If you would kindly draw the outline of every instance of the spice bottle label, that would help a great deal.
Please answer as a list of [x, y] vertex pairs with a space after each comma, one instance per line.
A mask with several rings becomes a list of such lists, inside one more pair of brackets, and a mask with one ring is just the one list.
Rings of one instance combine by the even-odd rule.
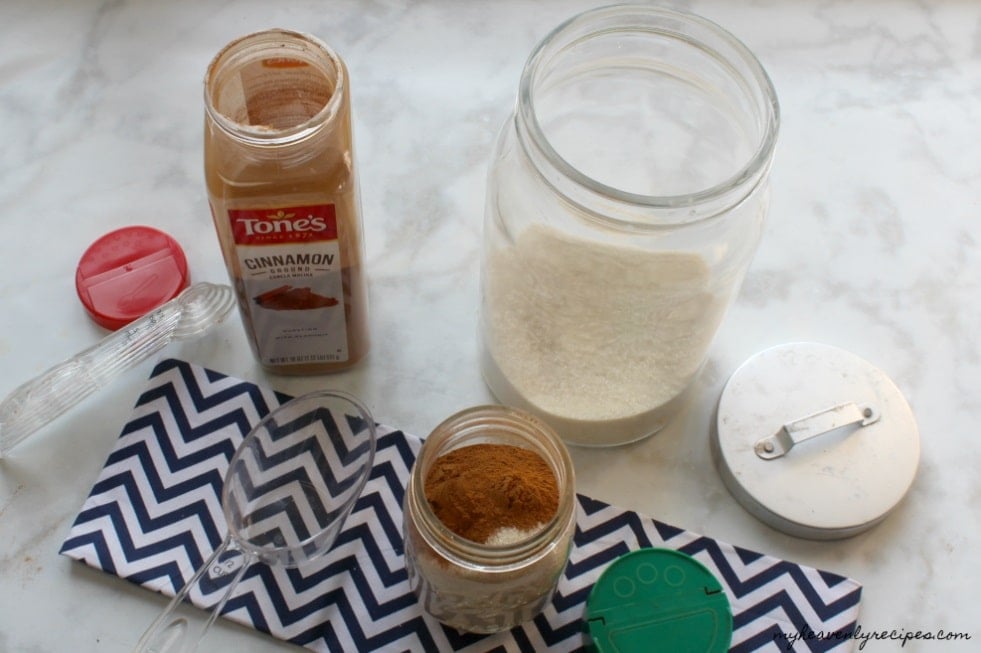
[[341, 256], [338, 240], [336, 210], [333, 204], [263, 209], [228, 209], [228, 216], [234, 241], [242, 290], [248, 298], [247, 307], [261, 362], [267, 365], [283, 365], [347, 361], [348, 354]]

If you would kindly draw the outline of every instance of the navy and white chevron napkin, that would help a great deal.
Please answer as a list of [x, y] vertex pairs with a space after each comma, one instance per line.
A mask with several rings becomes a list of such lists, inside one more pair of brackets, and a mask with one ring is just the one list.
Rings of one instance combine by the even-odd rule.
[[[510, 631], [489, 636], [462, 634], [427, 617], [410, 591], [404, 569], [401, 508], [404, 488], [421, 440], [383, 426], [379, 438], [373, 473], [330, 554], [294, 570], [254, 564], [224, 609], [223, 616], [273, 636], [321, 652], [382, 651], [580, 651], [585, 647], [580, 623], [589, 591], [607, 564], [623, 553], [645, 546], [666, 546], [693, 555], [719, 577], [733, 606], [734, 628], [731, 651], [825, 651], [851, 643], [833, 638], [800, 637], [809, 633], [848, 633], [855, 629], [862, 587], [854, 580], [728, 545], [580, 495], [575, 544], [552, 604], [532, 621]], [[158, 364], [60, 551], [65, 555], [171, 597], [221, 541], [226, 530], [220, 500], [223, 475], [234, 450], [258, 419], [290, 397], [183, 361], [168, 359]]]

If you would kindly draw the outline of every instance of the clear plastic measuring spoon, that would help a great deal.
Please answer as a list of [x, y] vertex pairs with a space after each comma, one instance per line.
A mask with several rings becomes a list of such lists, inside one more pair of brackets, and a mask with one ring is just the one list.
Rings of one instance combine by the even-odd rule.
[[180, 295], [119, 330], [110, 334], [98, 343], [19, 386], [0, 403], [0, 459], [25, 438], [72, 407], [122, 372], [135, 366], [176, 339], [187, 339], [198, 335], [221, 322], [235, 303], [234, 292], [229, 286], [198, 282], [184, 290]]
[[[134, 652], [191, 653], [216, 619], [247, 570], [254, 562], [293, 567], [328, 553], [361, 492], [372, 468], [376, 442], [376, 426], [367, 409], [353, 396], [339, 391], [323, 390], [300, 396], [278, 407], [257, 424], [238, 447], [225, 474], [221, 502], [228, 531], [222, 543], [195, 573], [143, 635]], [[213, 606], [206, 622], [192, 634], [188, 620], [175, 613], [183, 600], [193, 596], [199, 604]]]

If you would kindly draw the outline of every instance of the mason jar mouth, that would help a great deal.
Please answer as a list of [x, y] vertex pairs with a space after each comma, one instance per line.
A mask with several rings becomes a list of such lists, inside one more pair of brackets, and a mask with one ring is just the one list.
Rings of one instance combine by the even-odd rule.
[[[477, 567], [486, 572], [507, 572], [523, 567], [546, 555], [574, 517], [575, 503], [575, 475], [570, 455], [562, 441], [549, 426], [529, 414], [505, 406], [487, 405], [465, 409], [444, 420], [424, 441], [411, 474], [408, 491], [418, 518], [415, 523], [420, 534], [431, 548], [462, 567]], [[526, 537], [510, 543], [480, 543], [460, 536], [445, 525], [434, 512], [425, 495], [424, 482], [433, 463], [441, 456], [455, 449], [482, 443], [510, 444], [530, 449], [541, 455], [555, 475], [559, 493], [559, 504], [551, 519]]]
[[[560, 195], [602, 221], [623, 228], [657, 228], [695, 222], [723, 213], [746, 198], [767, 178], [779, 130], [780, 112], [774, 85], [756, 57], [739, 39], [713, 22], [699, 16], [656, 7], [625, 4], [589, 10], [569, 19], [550, 32], [529, 55], [520, 80], [515, 121], [518, 138], [540, 176]], [[618, 75], [644, 75], [718, 100], [739, 115], [730, 116], [720, 109], [717, 122], [742, 120], [741, 127], [753, 132], [746, 140], [746, 153], [721, 172], [707, 173], [704, 183], [678, 184], [679, 188], [629, 188], [588, 168], [593, 162], [589, 156], [571, 156], [555, 141], [558, 130], [545, 123], [547, 95], [567, 82], [571, 86], [596, 71], [609, 80]], [[636, 153], [648, 146], [650, 152], [665, 153], [672, 143], [647, 142], [638, 134]], [[630, 219], [611, 219], [612, 211], [595, 208], [612, 204], [627, 209]], [[685, 166], [662, 166], [670, 175]], [[598, 107], [603, 101], [583, 92]], [[690, 116], [678, 116], [679, 122], [695, 120]], [[609, 106], [625, 106], [612, 98]], [[584, 134], [583, 142], [599, 134]], [[698, 125], [686, 126], [696, 134]], [[608, 153], [610, 161], [615, 159], [616, 151]]]
[[[285, 29], [271, 29], [245, 35], [229, 43], [213, 58], [206, 71], [204, 89], [206, 112], [213, 122], [223, 131], [237, 139], [256, 146], [279, 146], [299, 142], [324, 128], [340, 111], [347, 84], [344, 67], [338, 55], [325, 43], [312, 35]], [[241, 120], [230, 114], [227, 97], [228, 87], [243, 83], [240, 78], [246, 66], [267, 64], [274, 61], [283, 68], [309, 66], [321, 76], [323, 83], [329, 87], [329, 96], [316, 112], [301, 121], [282, 127], [265, 125]]]

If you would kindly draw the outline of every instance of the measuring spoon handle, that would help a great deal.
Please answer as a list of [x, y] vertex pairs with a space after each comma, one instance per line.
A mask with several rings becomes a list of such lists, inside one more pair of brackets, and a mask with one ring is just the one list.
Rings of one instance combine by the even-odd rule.
[[[198, 644], [217, 618], [253, 560], [250, 556], [237, 548], [228, 536], [175, 596], [145, 632], [134, 649], [134, 653], [192, 653], [197, 650]], [[205, 578], [211, 579], [228, 575], [234, 574], [215, 605], [211, 608], [211, 612], [205, 624], [192, 634], [187, 619], [176, 613], [181, 604]], [[237, 566], [230, 567], [227, 560], [222, 560], [222, 555], [227, 552], [237, 552], [241, 559]], [[197, 595], [205, 593], [202, 589]]]
[[121, 373], [134, 367], [165, 347], [174, 339], [199, 333], [221, 321], [235, 301], [231, 287], [201, 282], [186, 289], [180, 295], [119, 330], [110, 334], [94, 345], [19, 386], [0, 403], [0, 458], [29, 435], [68, 410]]
[[58, 364], [12, 391], [0, 404], [0, 457], [33, 432], [62, 414], [106, 383], [117, 374], [140, 362], [167, 344], [180, 319], [181, 309], [177, 304], [167, 304], [120, 330], [110, 334], [97, 344]]

